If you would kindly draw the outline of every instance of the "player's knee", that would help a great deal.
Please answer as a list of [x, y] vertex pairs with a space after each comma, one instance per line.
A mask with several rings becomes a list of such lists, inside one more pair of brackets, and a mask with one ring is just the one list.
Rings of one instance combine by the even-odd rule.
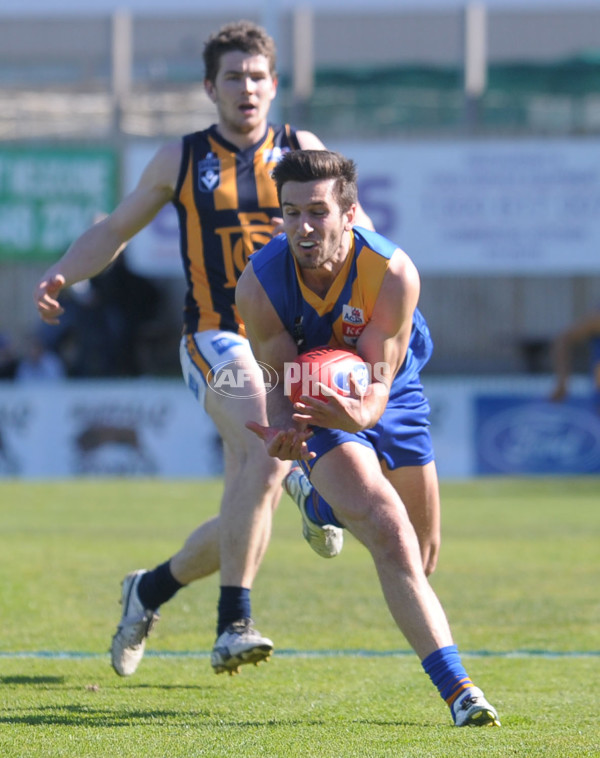
[[390, 565], [394, 565], [402, 571], [412, 574], [421, 561], [418, 544], [410, 527], [403, 523], [401, 519], [387, 519], [375, 518], [369, 530], [371, 534], [367, 546], [375, 560]]

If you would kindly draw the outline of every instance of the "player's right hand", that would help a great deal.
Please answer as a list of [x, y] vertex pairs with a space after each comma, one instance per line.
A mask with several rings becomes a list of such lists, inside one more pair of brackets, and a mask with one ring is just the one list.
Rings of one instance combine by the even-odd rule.
[[266, 446], [268, 454], [272, 457], [282, 460], [312, 460], [317, 454], [309, 451], [306, 442], [314, 433], [309, 429], [300, 430], [293, 428], [285, 430], [259, 424], [253, 421], [248, 421], [244, 426], [262, 439]]
[[65, 284], [65, 278], [61, 275], [55, 275], [47, 279], [42, 280], [38, 285], [34, 294], [34, 299], [40, 318], [46, 323], [53, 325], [59, 324], [60, 316], [64, 313], [64, 309], [58, 301], [58, 297]]

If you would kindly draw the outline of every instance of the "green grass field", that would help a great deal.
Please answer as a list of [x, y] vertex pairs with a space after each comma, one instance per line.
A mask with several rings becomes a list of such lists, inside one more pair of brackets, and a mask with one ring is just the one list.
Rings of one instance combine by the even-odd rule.
[[148, 653], [135, 677], [120, 680], [109, 667], [108, 646], [120, 614], [120, 580], [130, 569], [157, 565], [177, 550], [191, 528], [215, 512], [221, 491], [220, 482], [82, 481], [43, 483], [0, 481], [0, 757], [166, 757], [371, 758], [387, 756], [568, 758], [600, 755], [600, 479], [495, 479], [443, 484], [443, 544], [439, 568], [431, 580], [445, 607], [469, 672], [500, 712], [502, 729], [455, 729], [448, 712], [388, 615], [368, 553], [348, 536], [343, 553], [333, 561], [320, 560], [300, 538], [299, 515], [286, 497], [275, 518], [273, 539], [252, 595], [257, 627], [275, 641], [277, 651], [267, 666], [245, 667], [239, 677], [214, 676], [207, 658], [214, 639], [218, 580], [216, 576], [183, 590], [162, 610], [162, 618], [148, 643]]

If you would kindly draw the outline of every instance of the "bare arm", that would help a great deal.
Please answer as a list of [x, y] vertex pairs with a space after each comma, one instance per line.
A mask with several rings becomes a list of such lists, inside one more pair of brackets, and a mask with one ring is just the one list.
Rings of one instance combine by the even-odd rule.
[[326, 403], [308, 398], [303, 398], [301, 403], [295, 404], [298, 411], [293, 418], [311, 424], [354, 432], [369, 428], [377, 423], [387, 405], [392, 380], [405, 359], [412, 329], [413, 314], [417, 305], [420, 289], [418, 272], [409, 257], [398, 248], [392, 257], [382, 285], [372, 317], [363, 331], [357, 343], [357, 352], [373, 369], [372, 381], [363, 397], [356, 391], [348, 397], [333, 395]]
[[600, 335], [600, 313], [595, 313], [582, 319], [560, 334], [555, 340], [552, 347], [553, 364], [556, 380], [556, 384], [551, 396], [552, 400], [561, 400], [566, 397], [568, 390], [568, 384], [572, 370], [572, 354], [574, 347]]
[[290, 400], [284, 393], [284, 376], [285, 364], [292, 362], [297, 358], [297, 348], [291, 336], [285, 329], [280, 319], [255, 275], [250, 261], [240, 277], [236, 289], [236, 305], [245, 324], [248, 337], [254, 354], [257, 360], [267, 364], [275, 371], [278, 377], [277, 386], [266, 395], [267, 413], [270, 426], [265, 427], [249, 419], [246, 426], [263, 439], [271, 456], [286, 460], [307, 459], [313, 457], [307, 450], [306, 441], [311, 435], [304, 424], [296, 424], [292, 418], [293, 409]]
[[63, 256], [46, 271], [36, 288], [34, 298], [40, 317], [48, 323], [57, 323], [63, 311], [57, 299], [62, 288], [92, 277], [104, 270], [118, 255], [128, 240], [148, 224], [161, 208], [173, 198], [181, 154], [181, 143], [172, 143], [159, 150], [144, 171], [136, 188], [126, 196], [112, 213], [91, 227], [72, 243]]

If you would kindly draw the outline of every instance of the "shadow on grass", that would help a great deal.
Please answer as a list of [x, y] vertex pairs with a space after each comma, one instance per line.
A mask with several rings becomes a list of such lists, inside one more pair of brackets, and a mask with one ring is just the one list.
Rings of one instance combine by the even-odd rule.
[[27, 685], [52, 684], [61, 684], [65, 682], [65, 677], [61, 676], [37, 676], [15, 675], [13, 676], [0, 676], [0, 684], [13, 685]]
[[[55, 726], [94, 728], [98, 729], [143, 726], [164, 726], [194, 722], [198, 728], [212, 728], [216, 727], [229, 729], [303, 727], [324, 727], [327, 723], [327, 719], [297, 719], [293, 718], [237, 720], [216, 718], [214, 713], [207, 710], [170, 710], [140, 709], [130, 710], [106, 708], [91, 708], [85, 705], [50, 705], [36, 708], [34, 712], [25, 713], [15, 710], [12, 714], [5, 712], [0, 718], [0, 725]], [[390, 722], [388, 726], [401, 726], [396, 722]]]
[[[323, 727], [328, 723], [327, 719], [283, 718], [252, 719], [248, 720], [223, 719], [210, 710], [173, 710], [139, 709], [131, 710], [104, 708], [94, 708], [87, 705], [41, 706], [26, 713], [21, 710], [15, 709], [12, 714], [5, 712], [0, 718], [0, 725], [57, 726], [88, 728], [109, 728], [144, 726], [160, 726], [194, 722], [197, 728], [212, 728], [216, 727], [228, 729], [252, 728]], [[352, 719], [351, 723], [361, 726], [375, 726], [387, 728], [400, 728], [413, 727], [430, 729], [441, 726], [438, 724], [395, 720], [368, 719]]]
[[[96, 727], [100, 728], [113, 727], [129, 727], [137, 725], [146, 725], [154, 721], [157, 725], [167, 721], [171, 722], [176, 719], [181, 719], [182, 715], [181, 711], [157, 710], [128, 710], [96, 709], [85, 706], [72, 705], [68, 706], [48, 706], [37, 708], [34, 712], [26, 714], [21, 713], [7, 714], [0, 716], [0, 724], [42, 726]], [[190, 716], [208, 718], [208, 713], [192, 713], [186, 712], [186, 721]]]
[[189, 724], [193, 719], [198, 727], [213, 728], [217, 725], [221, 728], [248, 728], [314, 726], [322, 727], [326, 724], [326, 720], [282, 719], [248, 720], [224, 720], [207, 711], [151, 710], [115, 710], [107, 708], [92, 709], [86, 706], [72, 705], [68, 706], [47, 706], [39, 708], [30, 713], [3, 714], [0, 718], [0, 725], [57, 726], [88, 728], [109, 728], [161, 725]]
[[[47, 685], [65, 685], [68, 681], [67, 677], [63, 676], [40, 675], [36, 676], [20, 675], [0, 675], [0, 685], [22, 685], [26, 686]], [[192, 690], [190, 691], [199, 690], [205, 691], [218, 689], [216, 685], [196, 684], [165, 684], [133, 683], [127, 680], [125, 688], [135, 690]], [[115, 678], [113, 684], [103, 684], [98, 689], [109, 690], [123, 689], [125, 683], [125, 679]], [[80, 685], [75, 688], [80, 690]]]

